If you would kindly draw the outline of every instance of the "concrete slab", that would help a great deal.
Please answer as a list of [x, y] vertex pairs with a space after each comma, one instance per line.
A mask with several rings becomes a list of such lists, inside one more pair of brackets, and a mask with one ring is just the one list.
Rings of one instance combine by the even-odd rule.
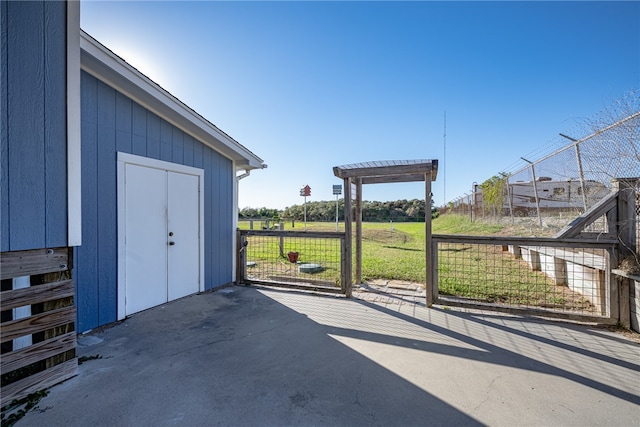
[[217, 426], [339, 426], [496, 425], [592, 425], [625, 426], [640, 425], [640, 345], [617, 334], [587, 326], [555, 323], [491, 314], [464, 313], [405, 302], [382, 303], [269, 289], [234, 287], [224, 291], [193, 296], [131, 316], [125, 321], [83, 337], [78, 355], [93, 358], [79, 366], [79, 376], [55, 387], [18, 426], [206, 425]]

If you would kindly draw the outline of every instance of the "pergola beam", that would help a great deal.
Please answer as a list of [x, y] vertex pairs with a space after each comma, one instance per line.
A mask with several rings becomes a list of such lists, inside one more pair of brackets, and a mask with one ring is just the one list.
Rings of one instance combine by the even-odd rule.
[[400, 161], [381, 161], [360, 163], [333, 167], [334, 175], [339, 178], [354, 178], [358, 177], [363, 178], [363, 184], [365, 179], [371, 179], [376, 181], [376, 183], [421, 181], [425, 179], [425, 174], [430, 173], [434, 182], [437, 174], [438, 160], [402, 160]]
[[412, 174], [405, 175], [381, 176], [371, 176], [362, 178], [362, 184], [372, 184], [391, 183], [414, 182], [419, 182], [424, 181], [425, 177], [425, 173], [416, 173]]

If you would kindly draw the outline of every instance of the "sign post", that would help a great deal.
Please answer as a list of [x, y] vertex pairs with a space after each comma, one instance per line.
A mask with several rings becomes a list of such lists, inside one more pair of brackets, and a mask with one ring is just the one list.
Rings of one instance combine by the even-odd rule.
[[338, 196], [341, 195], [342, 191], [342, 186], [340, 185], [333, 185], [333, 194], [336, 195], [336, 232], [340, 231], [339, 230], [339, 226], [338, 225], [339, 221], [338, 204]]
[[309, 197], [311, 193], [311, 189], [309, 185], [306, 185], [300, 189], [300, 196], [304, 196], [304, 228], [305, 232], [307, 230], [306, 223], [307, 218], [306, 209], [306, 199], [308, 195]]

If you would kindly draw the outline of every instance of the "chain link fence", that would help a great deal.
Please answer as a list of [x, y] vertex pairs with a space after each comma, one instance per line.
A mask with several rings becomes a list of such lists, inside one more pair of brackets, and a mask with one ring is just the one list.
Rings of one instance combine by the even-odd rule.
[[[609, 195], [616, 180], [623, 178], [632, 185], [638, 186], [640, 175], [640, 91], [634, 91], [604, 110], [595, 118], [584, 120], [568, 135], [562, 134], [535, 153], [536, 159], [524, 158], [513, 167], [480, 184], [474, 184], [471, 192], [450, 202], [444, 211], [467, 215], [473, 220], [483, 219], [499, 223], [523, 226], [535, 234], [552, 235], [580, 215]], [[604, 222], [594, 224], [591, 231], [606, 231]]]

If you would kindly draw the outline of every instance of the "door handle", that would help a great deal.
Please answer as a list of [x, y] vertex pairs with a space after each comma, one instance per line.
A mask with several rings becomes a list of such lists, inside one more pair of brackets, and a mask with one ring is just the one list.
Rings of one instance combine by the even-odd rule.
[[169, 244], [171, 246], [175, 245], [175, 242], [174, 241], [170, 241]]

